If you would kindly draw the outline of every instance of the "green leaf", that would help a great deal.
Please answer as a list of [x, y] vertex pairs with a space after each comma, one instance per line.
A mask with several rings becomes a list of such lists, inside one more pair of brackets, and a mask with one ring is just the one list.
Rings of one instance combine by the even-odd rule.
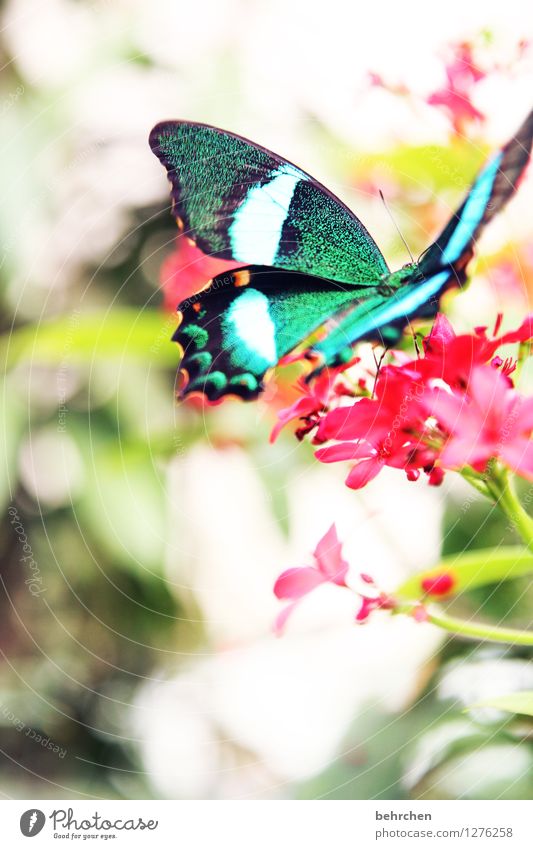
[[484, 585], [497, 583], [533, 573], [533, 555], [521, 547], [509, 546], [496, 549], [487, 549], [473, 550], [461, 555], [452, 555], [442, 559], [438, 566], [412, 576], [395, 590], [394, 595], [401, 599], [418, 600], [426, 595], [422, 585], [424, 580], [435, 578], [442, 575], [449, 575], [452, 579], [450, 590], [444, 595], [449, 596]]
[[177, 316], [165, 316], [161, 310], [152, 309], [116, 308], [104, 312], [84, 313], [75, 310], [71, 315], [39, 324], [21, 327], [0, 338], [0, 359], [7, 369], [27, 360], [52, 365], [66, 365], [80, 363], [91, 363], [95, 360], [141, 358], [159, 367], [177, 365], [178, 353], [175, 345], [171, 344], [171, 336], [177, 324]]
[[525, 715], [533, 717], [533, 691], [520, 691], [508, 695], [492, 698], [470, 706], [466, 709], [470, 710], [474, 708], [485, 707], [489, 707], [511, 713]]

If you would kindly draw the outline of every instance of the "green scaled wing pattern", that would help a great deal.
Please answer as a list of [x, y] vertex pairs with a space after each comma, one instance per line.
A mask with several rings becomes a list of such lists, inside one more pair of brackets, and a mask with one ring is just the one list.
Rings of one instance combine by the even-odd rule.
[[248, 265], [261, 265], [303, 273], [342, 282], [368, 285], [388, 272], [384, 258], [366, 228], [344, 204], [323, 186], [297, 167], [271, 152], [236, 135], [205, 125], [186, 122], [166, 122], [156, 125], [150, 136], [151, 147], [166, 168], [172, 187], [172, 209], [180, 227], [204, 252]]

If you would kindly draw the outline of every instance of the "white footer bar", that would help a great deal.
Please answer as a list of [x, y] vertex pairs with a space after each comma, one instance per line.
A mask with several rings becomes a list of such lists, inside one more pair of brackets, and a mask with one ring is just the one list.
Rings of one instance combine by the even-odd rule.
[[42, 847], [78, 844], [89, 845], [176, 847], [200, 849], [217, 849], [221, 846], [237, 849], [356, 849], [399, 847], [426, 849], [452, 847], [533, 849], [533, 803], [528, 801], [432, 801], [428, 802], [322, 801], [49, 801], [10, 801], [0, 801], [1, 845], [7, 847]]

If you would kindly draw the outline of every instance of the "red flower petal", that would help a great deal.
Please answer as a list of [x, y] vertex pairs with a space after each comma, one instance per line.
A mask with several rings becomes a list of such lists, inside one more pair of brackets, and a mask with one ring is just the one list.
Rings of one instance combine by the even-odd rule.
[[529, 479], [533, 479], [533, 443], [530, 439], [520, 438], [515, 438], [512, 444], [503, 446], [500, 452], [500, 456], [503, 462], [510, 468], [518, 474]]
[[380, 406], [377, 401], [366, 398], [362, 398], [350, 406], [339, 407], [327, 413], [320, 423], [317, 436], [322, 440], [333, 439], [341, 440], [365, 438], [368, 433], [375, 427], [379, 420]]
[[528, 315], [517, 329], [504, 334], [500, 338], [500, 344], [504, 344], [529, 341], [533, 339], [533, 315]]
[[294, 402], [291, 406], [278, 412], [278, 421], [272, 430], [270, 436], [270, 442], [274, 443], [283, 427], [292, 420], [299, 418], [303, 418], [316, 412], [317, 407], [315, 399], [308, 397], [303, 397]]
[[382, 469], [384, 465], [383, 461], [377, 457], [367, 460], [363, 460], [356, 464], [349, 474], [346, 480], [346, 484], [349, 488], [356, 489], [360, 489], [377, 476]]
[[346, 576], [348, 569], [348, 564], [342, 557], [342, 546], [338, 539], [335, 524], [332, 525], [316, 546], [314, 554], [317, 561], [318, 568], [327, 580], [340, 585], [344, 585]]
[[277, 598], [282, 599], [299, 599], [327, 580], [315, 567], [291, 568], [283, 572], [276, 581], [274, 587], [274, 592]]
[[430, 333], [424, 338], [423, 343], [424, 351], [426, 355], [437, 354], [441, 354], [446, 345], [450, 343], [452, 339], [457, 337], [450, 322], [442, 313], [438, 313], [436, 317]]
[[363, 441], [358, 443], [352, 442], [344, 442], [334, 445], [318, 449], [314, 454], [320, 462], [329, 463], [344, 460], [351, 460], [365, 458], [365, 459], [375, 453], [373, 447]]

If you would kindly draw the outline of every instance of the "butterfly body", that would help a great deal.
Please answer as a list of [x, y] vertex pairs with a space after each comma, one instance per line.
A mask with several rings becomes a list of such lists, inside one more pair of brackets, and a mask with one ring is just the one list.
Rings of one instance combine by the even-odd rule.
[[275, 363], [323, 327], [327, 332], [307, 346], [321, 369], [349, 360], [353, 344], [361, 339], [376, 340], [385, 345], [394, 344], [411, 317], [435, 315], [441, 294], [451, 285], [463, 284], [476, 237], [514, 192], [529, 159], [533, 136], [533, 112], [510, 142], [483, 167], [466, 198], [434, 244], [415, 262], [391, 273], [381, 252], [363, 224], [339, 199], [301, 169], [273, 153], [238, 136], [206, 125], [183, 122], [165, 122], [152, 129], [150, 146], [167, 169], [172, 189], [172, 211], [180, 228], [204, 253], [243, 264], [240, 268], [218, 275], [196, 296], [179, 305], [180, 324], [173, 338], [182, 350], [181, 396], [200, 391], [212, 401], [231, 394], [247, 399], [255, 398], [263, 388], [264, 375]]

